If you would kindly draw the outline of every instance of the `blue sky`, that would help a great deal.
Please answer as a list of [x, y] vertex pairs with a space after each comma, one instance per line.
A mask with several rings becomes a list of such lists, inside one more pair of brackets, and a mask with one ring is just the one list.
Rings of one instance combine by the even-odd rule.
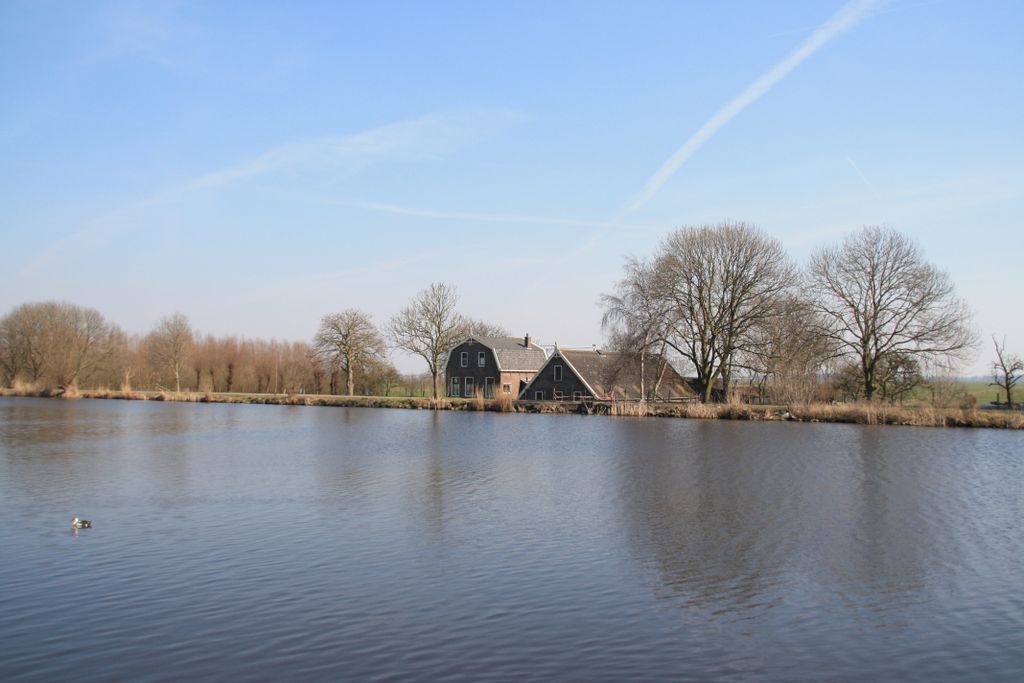
[[[107, 3], [5, 2], [0, 5], [0, 152], [0, 311], [25, 301], [57, 298], [95, 307], [130, 331], [146, 331], [160, 316], [182, 310], [201, 332], [309, 340], [323, 314], [351, 307], [365, 309], [382, 324], [418, 290], [439, 279], [458, 287], [464, 312], [563, 346], [601, 342], [599, 296], [614, 287], [625, 255], [648, 255], [672, 228], [726, 220], [748, 220], [780, 239], [797, 260], [865, 224], [885, 223], [914, 237], [972, 305], [984, 343], [968, 372], [984, 372], [991, 358], [990, 334], [1006, 335], [1011, 347], [1024, 352], [1022, 304], [1024, 183], [1024, 4], [1013, 1], [856, 0], [852, 2], [643, 2]], [[395, 356], [400, 369], [420, 369], [413, 360]]]

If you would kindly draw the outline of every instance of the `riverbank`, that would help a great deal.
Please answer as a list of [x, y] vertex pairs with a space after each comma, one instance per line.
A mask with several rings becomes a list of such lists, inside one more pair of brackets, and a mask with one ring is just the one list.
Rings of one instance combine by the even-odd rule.
[[739, 404], [656, 403], [520, 401], [507, 398], [485, 399], [361, 396], [195, 392], [82, 390], [56, 395], [46, 391], [0, 389], [0, 396], [48, 397], [66, 400], [89, 399], [169, 401], [176, 402], [285, 405], [501, 412], [510, 413], [581, 414], [642, 417], [663, 417], [758, 421], [826, 422], [852, 424], [1011, 429], [1024, 429], [1024, 412], [1014, 411], [895, 406], [883, 404], [813, 404], [782, 406], [767, 406]]

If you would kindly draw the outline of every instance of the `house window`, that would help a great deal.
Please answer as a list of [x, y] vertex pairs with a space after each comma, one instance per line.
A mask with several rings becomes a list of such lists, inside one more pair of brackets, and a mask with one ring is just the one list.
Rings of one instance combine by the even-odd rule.
[[554, 365], [553, 368], [554, 377], [553, 378], [555, 382], [561, 382], [563, 378], [562, 365]]
[[511, 393], [511, 385], [509, 384], [503, 384], [502, 387], [503, 393], [507, 394]]
[[539, 391], [535, 391], [535, 397], [534, 395], [535, 400], [544, 400], [544, 392], [541, 390], [537, 390]]
[[486, 363], [486, 354], [483, 350], [478, 353], [478, 367], [484, 367]]
[[460, 355], [460, 361], [461, 367], [468, 367], [468, 363], [469, 355], [468, 351], [462, 351]]
[[494, 378], [490, 377], [486, 377], [484, 381], [484, 397], [489, 399], [494, 397]]
[[449, 396], [459, 396], [459, 377], [452, 377], [450, 381], [450, 391]]
[[472, 397], [474, 394], [474, 377], [465, 377], [465, 390], [464, 397]]
[[581, 401], [583, 396], [582, 392], [578, 391], [574, 391], [576, 392], [573, 392], [573, 400], [576, 401]]

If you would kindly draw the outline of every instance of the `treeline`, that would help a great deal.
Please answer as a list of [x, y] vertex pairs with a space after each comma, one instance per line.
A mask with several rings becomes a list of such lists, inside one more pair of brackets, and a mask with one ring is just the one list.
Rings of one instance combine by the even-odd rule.
[[[79, 387], [136, 390], [385, 396], [438, 396], [447, 350], [471, 333], [483, 336], [506, 336], [507, 329], [459, 314], [454, 288], [437, 282], [413, 297], [381, 330], [370, 314], [353, 308], [324, 315], [311, 343], [206, 335], [195, 332], [184, 314], [176, 313], [163, 318], [146, 335], [128, 334], [96, 310], [65, 302], [25, 303], [0, 318], [0, 386], [37, 392], [61, 394]], [[423, 374], [401, 374], [387, 358], [394, 347], [424, 358], [428, 371]]]
[[[677, 230], [666, 236], [651, 257], [627, 259], [624, 274], [612, 293], [602, 295], [603, 327], [615, 350], [670, 363], [683, 374], [694, 375], [703, 402], [743, 398], [781, 404], [827, 402], [836, 399], [900, 401], [925, 385], [934, 403], [949, 405], [965, 398], [952, 381], [959, 364], [972, 355], [978, 343], [967, 304], [957, 297], [949, 276], [928, 262], [912, 240], [888, 227], [866, 227], [834, 245], [817, 249], [800, 269], [777, 240], [747, 223], [723, 223]], [[435, 283], [418, 293], [380, 328], [368, 313], [353, 308], [325, 315], [310, 343], [198, 335], [182, 313], [165, 317], [146, 335], [129, 335], [94, 309], [58, 302], [26, 303], [0, 317], [0, 384], [61, 392], [74, 387], [256, 393], [439, 396], [447, 352], [468, 335], [507, 336], [507, 329], [459, 314], [457, 293], [449, 284]], [[1024, 372], [1024, 361], [994, 340], [997, 360], [993, 365], [993, 385], [1002, 389], [1010, 406], [1013, 390]], [[387, 359], [391, 348], [419, 356], [427, 366], [425, 375], [401, 375]]]
[[975, 350], [977, 337], [967, 305], [956, 296], [950, 277], [926, 261], [920, 249], [907, 237], [886, 227], [867, 227], [834, 245], [816, 250], [805, 267], [799, 269], [780, 242], [754, 227], [737, 222], [676, 230], [666, 237], [651, 257], [628, 259], [624, 275], [613, 293], [603, 295], [604, 327], [616, 347], [669, 358], [692, 369], [705, 402], [739, 393], [756, 393], [763, 401], [776, 403], [821, 402], [836, 398], [899, 401], [930, 379], [933, 392], [946, 388], [934, 378], [948, 375]]
[[[311, 343], [196, 334], [182, 313], [163, 318], [147, 335], [129, 334], [94, 309], [63, 302], [24, 303], [0, 318], [0, 381], [4, 386], [59, 393], [74, 387], [176, 391], [266, 393], [344, 393], [348, 387], [341, 369]], [[352, 367], [352, 393], [364, 395], [430, 395], [431, 377], [402, 374], [383, 356], [362, 359]]]

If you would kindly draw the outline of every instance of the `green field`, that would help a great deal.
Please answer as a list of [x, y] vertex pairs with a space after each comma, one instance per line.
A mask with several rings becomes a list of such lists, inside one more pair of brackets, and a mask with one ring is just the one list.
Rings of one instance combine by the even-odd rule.
[[[990, 380], [986, 381], [976, 380], [978, 381], [967, 381], [963, 382], [966, 392], [976, 397], [979, 406], [992, 402], [996, 399], [997, 395], [1000, 401], [1005, 401], [1005, 392], [1000, 388], [989, 384]], [[1016, 386], [1013, 395], [1013, 399], [1015, 404], [1024, 400], [1024, 385]]]

